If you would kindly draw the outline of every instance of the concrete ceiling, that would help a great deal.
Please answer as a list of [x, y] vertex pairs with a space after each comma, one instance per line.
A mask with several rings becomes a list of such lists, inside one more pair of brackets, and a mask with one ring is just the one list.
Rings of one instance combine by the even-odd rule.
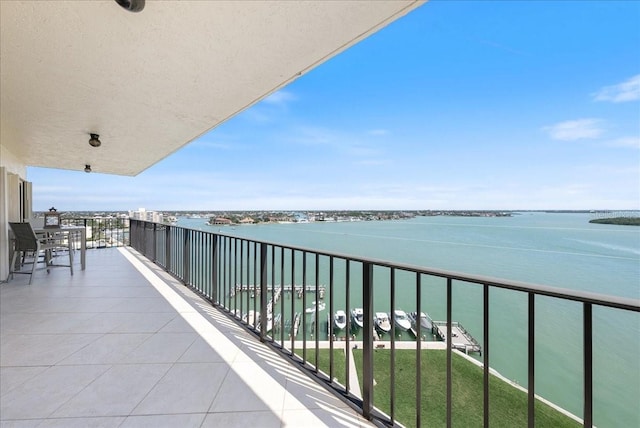
[[[330, 1], [159, 1], [147, 0], [145, 9], [139, 13], [129, 13], [112, 0], [70, 1], [4, 1], [0, 2], [0, 143], [26, 165], [78, 170], [90, 163], [94, 172], [136, 175], [236, 114], [294, 80], [299, 76], [424, 3], [416, 0]], [[94, 149], [88, 145], [89, 133], [99, 133], [103, 146]]]

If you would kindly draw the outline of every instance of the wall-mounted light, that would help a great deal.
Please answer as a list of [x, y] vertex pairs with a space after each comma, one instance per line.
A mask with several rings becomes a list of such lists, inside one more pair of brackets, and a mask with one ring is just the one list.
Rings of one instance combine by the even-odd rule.
[[101, 141], [99, 140], [99, 136], [100, 135], [91, 133], [90, 136], [89, 144], [93, 147], [100, 147], [101, 145]]
[[131, 12], [139, 12], [143, 10], [145, 6], [145, 0], [115, 0], [120, 6], [127, 10]]
[[86, 173], [90, 173], [92, 170], [90, 165], [88, 164], [86, 164], [84, 170]]

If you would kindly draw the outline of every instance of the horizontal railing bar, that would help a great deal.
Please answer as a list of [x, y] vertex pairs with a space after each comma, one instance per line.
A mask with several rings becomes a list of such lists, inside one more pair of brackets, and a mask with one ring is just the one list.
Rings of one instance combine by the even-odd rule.
[[[317, 250], [308, 248], [257, 240], [249, 240], [254, 243], [270, 245], [294, 251], [298, 251], [357, 262], [370, 264], [382, 267], [393, 268], [415, 273], [462, 281], [482, 286], [486, 284], [490, 286], [514, 291], [533, 292], [539, 295], [592, 304], [618, 309], [640, 312], [640, 299], [612, 296], [589, 292], [541, 285], [478, 275], [474, 275], [433, 268], [429, 268], [366, 257], [353, 256], [335, 252]], [[200, 231], [228, 238], [236, 238], [232, 235]], [[179, 226], [169, 226], [189, 230], [193, 230]]]

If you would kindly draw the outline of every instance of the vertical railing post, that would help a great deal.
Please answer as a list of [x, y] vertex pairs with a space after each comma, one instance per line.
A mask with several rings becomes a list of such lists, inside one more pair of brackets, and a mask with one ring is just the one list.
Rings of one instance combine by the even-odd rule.
[[363, 304], [363, 368], [363, 416], [370, 420], [373, 406], [373, 311], [373, 264], [364, 261], [363, 266], [362, 286]]
[[267, 244], [263, 243], [260, 243], [260, 321], [260, 341], [264, 343], [267, 332], [267, 323], [268, 322], [267, 305]]
[[184, 236], [183, 259], [183, 280], [185, 284], [189, 285], [190, 281], [190, 274], [189, 270], [190, 264], [190, 253], [191, 233], [190, 229], [184, 229]]
[[452, 280], [449, 276], [447, 279], [446, 285], [447, 303], [446, 301], [447, 323], [446, 350], [447, 354], [446, 363], [446, 384], [447, 382], [446, 391], [447, 399], [446, 420], [447, 428], [451, 428], [452, 424], [452, 345], [451, 337], [452, 325]]
[[584, 303], [583, 316], [584, 366], [584, 404], [583, 427], [592, 427], [593, 423], [592, 414], [592, 407], [593, 401], [592, 390], [593, 386], [592, 371], [592, 303]]
[[302, 331], [303, 335], [302, 352], [303, 361], [306, 363], [307, 359], [306, 334], [307, 336], [306, 321], [306, 290], [307, 284], [306, 280], [307, 276], [307, 263], [306, 265], [307, 257], [307, 252], [303, 250], [302, 257], [302, 301], [303, 305], [302, 316]]
[[395, 367], [395, 357], [396, 353], [395, 338], [395, 322], [393, 321], [394, 311], [396, 304], [395, 270], [392, 266], [390, 269], [390, 294], [391, 324], [391, 344], [390, 373], [390, 416], [392, 424], [395, 419]]
[[[140, 245], [142, 254], [146, 256], [147, 256], [146, 245], [146, 229], [147, 225], [146, 221], [141, 221], [140, 235], [141, 239]], [[93, 230], [93, 223], [92, 225], [92, 232]], [[95, 244], [95, 239], [93, 244], [94, 246]]]
[[[319, 349], [319, 337], [320, 311], [318, 307], [319, 303], [319, 265], [320, 261], [318, 252], [315, 255], [315, 286], [316, 310], [314, 314], [314, 331], [311, 333], [315, 335], [315, 355], [314, 362], [315, 372], [318, 373]], [[331, 316], [333, 316], [333, 312], [330, 311], [330, 317], [327, 323], [331, 324]]]
[[535, 294], [529, 291], [528, 296], [528, 383], [527, 387], [528, 391], [528, 428], [535, 428]]
[[295, 251], [292, 247], [291, 252], [291, 297], [290, 301], [291, 307], [291, 325], [290, 342], [291, 356], [295, 355], [295, 337], [294, 333], [295, 329]]
[[212, 268], [211, 271], [212, 279], [211, 277], [212, 290], [211, 295], [212, 303], [215, 304], [219, 303], [218, 300], [218, 235], [213, 233], [212, 246], [212, 257], [211, 264]]
[[484, 374], [483, 383], [483, 427], [488, 428], [489, 426], [489, 381], [490, 377], [489, 354], [489, 286], [485, 283], [483, 286], [483, 332], [484, 336], [483, 357]]
[[[334, 281], [333, 277], [334, 273], [334, 261], [333, 256], [329, 256], [329, 312], [330, 316], [328, 322], [328, 336], [330, 353], [329, 354], [329, 377], [333, 383], [334, 377], [334, 324], [331, 318], [335, 312], [334, 303]], [[350, 326], [349, 322], [350, 316], [347, 316], [346, 335], [348, 339], [350, 330]], [[347, 343], [346, 352], [348, 355], [349, 351], [349, 346]], [[349, 306], [346, 306], [347, 310], [344, 312], [348, 313]]]
[[[350, 369], [351, 345], [349, 339], [349, 334], [347, 334], [346, 346], [347, 348], [345, 366], [345, 384], [347, 393], [349, 393], [351, 387], [350, 382]], [[346, 300], [345, 307], [350, 309], [350, 297], [351, 293], [350, 288], [350, 268], [351, 264], [349, 259], [345, 259], [345, 290]], [[359, 393], [361, 391], [356, 391]]]
[[157, 223], [153, 222], [153, 227], [152, 244], [153, 252], [151, 260], [155, 263], [157, 259], [157, 253], [156, 249], [157, 245], [157, 235], [156, 237], [157, 231]]
[[[129, 245], [135, 249], [136, 249], [136, 246], [135, 241], [133, 238], [135, 226], [135, 221], [131, 219], [129, 221]], [[85, 232], [86, 230], [86, 225], [85, 227]]]
[[166, 262], [165, 260], [166, 270], [169, 272], [173, 271], [172, 270], [171, 255], [171, 248], [172, 250], [171, 242], [171, 238], [172, 234], [173, 226], [167, 226], [165, 229], [165, 252]]
[[281, 292], [280, 297], [282, 300], [280, 307], [280, 341], [281, 349], [285, 349], [284, 343], [284, 339], [285, 313], [284, 308], [285, 304], [284, 299], [285, 269], [285, 256], [284, 247], [280, 247], [280, 257], [281, 261], [280, 272], [280, 282]]
[[[423, 407], [422, 398], [422, 343], [420, 326], [417, 329], [416, 356], [416, 380], [415, 378], [416, 386], [415, 396], [416, 420], [416, 426], [421, 427], [422, 405]], [[421, 277], [420, 273], [416, 272], [416, 303], [418, 314], [418, 321], [416, 324], [419, 326], [420, 315], [422, 302], [421, 281]]]

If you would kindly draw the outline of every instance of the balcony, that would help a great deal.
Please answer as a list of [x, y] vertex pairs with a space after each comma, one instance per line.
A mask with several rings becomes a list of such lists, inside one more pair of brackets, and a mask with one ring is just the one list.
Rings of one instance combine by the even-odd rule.
[[352, 408], [281, 357], [223, 312], [213, 307], [135, 251], [123, 247], [87, 251], [87, 270], [76, 269], [72, 277], [67, 269], [37, 270], [32, 286], [27, 286], [28, 275], [16, 275], [10, 283], [0, 285], [0, 425], [5, 426], [101, 426], [105, 427], [156, 426], [370, 426]]
[[[597, 321], [604, 313], [620, 315], [631, 323], [638, 322], [639, 301], [471, 276], [244, 239], [132, 219], [130, 230], [120, 230], [118, 226], [97, 227], [131, 242], [132, 248], [107, 248], [88, 251], [88, 269], [69, 276], [68, 270], [38, 271], [33, 286], [25, 286], [29, 278], [19, 276], [1, 287], [1, 389], [0, 412], [3, 423], [86, 425], [90, 423], [118, 426], [158, 425], [177, 426], [233, 426], [249, 422], [257, 426], [369, 426], [369, 419], [381, 425], [429, 426], [435, 411], [442, 425], [452, 426], [460, 415], [456, 394], [456, 361], [474, 351], [480, 380], [475, 392], [478, 404], [473, 425], [494, 425], [500, 397], [490, 365], [490, 339], [496, 341], [488, 319], [500, 293], [520, 294], [528, 372], [527, 385], [515, 387], [522, 396], [517, 425], [549, 425], [540, 403], [550, 404], [536, 394], [548, 355], [540, 357], [540, 323], [535, 309], [548, 309], [549, 300], [557, 301], [580, 320], [582, 345], [579, 351], [581, 410], [565, 418], [569, 425], [594, 425], [594, 393], [602, 368], [594, 358], [594, 349], [601, 345]], [[405, 341], [397, 339], [398, 327], [392, 323], [391, 333], [379, 338], [374, 328], [372, 300], [389, 295], [391, 308], [395, 308], [396, 294], [408, 287], [415, 296], [416, 308], [424, 308], [425, 290], [439, 280], [443, 286], [446, 321], [437, 323], [441, 341]], [[480, 337], [470, 348], [459, 348], [452, 308], [459, 290], [466, 287], [478, 296]], [[439, 388], [439, 402], [425, 401], [423, 394], [434, 388], [425, 384], [425, 363], [434, 364], [427, 349], [440, 349], [445, 357], [437, 366], [444, 376]], [[377, 382], [378, 357], [386, 352], [390, 359], [382, 369], [389, 373], [388, 385]], [[277, 287], [297, 284], [308, 290], [295, 299], [292, 289], [276, 303]], [[341, 332], [326, 316], [347, 308], [346, 327]], [[348, 309], [362, 306], [364, 327], [352, 336], [354, 320]], [[408, 370], [398, 362], [405, 347], [417, 363]], [[414, 383], [400, 392], [401, 372], [409, 371]], [[327, 311], [298, 311], [313, 306], [312, 301], [324, 301]], [[300, 334], [284, 320], [291, 320], [300, 312]], [[399, 409], [409, 402], [414, 412], [409, 418]], [[415, 338], [429, 335], [416, 322]], [[266, 323], [259, 315], [270, 314]], [[513, 320], [514, 333], [519, 320]]]

